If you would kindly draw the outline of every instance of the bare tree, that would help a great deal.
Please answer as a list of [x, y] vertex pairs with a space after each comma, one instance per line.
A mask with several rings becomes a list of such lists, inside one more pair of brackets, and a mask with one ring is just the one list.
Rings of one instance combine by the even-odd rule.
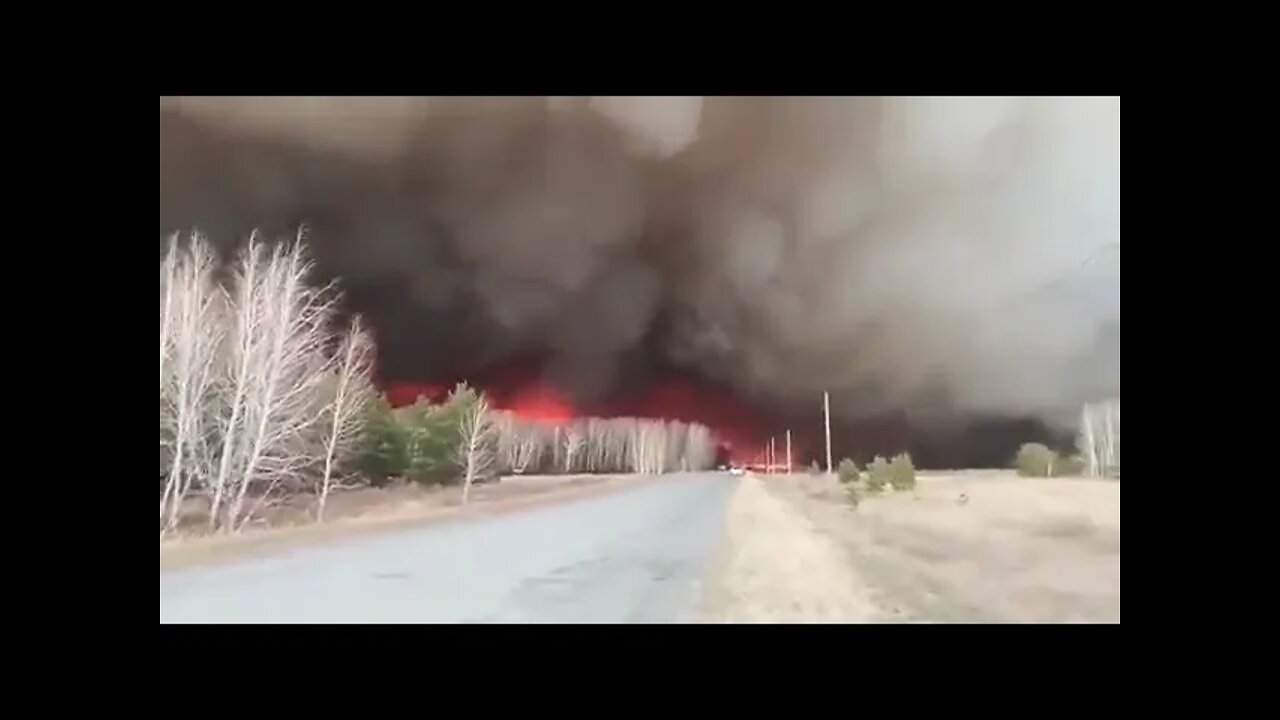
[[667, 432], [666, 424], [662, 421], [650, 420], [637, 421], [633, 442], [631, 443], [632, 471], [641, 474], [659, 474], [665, 472]]
[[607, 422], [601, 418], [591, 417], [586, 420], [585, 465], [587, 472], [596, 473], [608, 471], [608, 442], [609, 432]]
[[316, 515], [318, 522], [323, 520], [328, 497], [333, 486], [338, 462], [346, 459], [355, 448], [362, 435], [363, 415], [368, 404], [376, 394], [371, 379], [373, 340], [362, 324], [360, 318], [356, 316], [344, 336], [334, 359], [332, 380], [336, 385], [332, 397], [323, 409], [328, 428], [324, 444], [324, 465], [319, 484]]
[[527, 457], [526, 471], [535, 473], [544, 469], [553, 454], [552, 445], [554, 436], [553, 427], [545, 423], [534, 422], [527, 425], [528, 436], [526, 441], [528, 448], [526, 453]]
[[[167, 392], [170, 388], [173, 369], [171, 359], [174, 350], [177, 323], [174, 309], [178, 280], [177, 234], [170, 238], [167, 252], [160, 265], [160, 329], [159, 352], [160, 418], [160, 477], [165, 480], [165, 486], [167, 490], [172, 466], [173, 432], [176, 423], [175, 408]], [[162, 522], [166, 514], [167, 496], [161, 496], [160, 515]]]
[[689, 426], [685, 423], [678, 421], [668, 421], [665, 428], [664, 456], [663, 465], [667, 470], [674, 470], [681, 471], [690, 469], [685, 465], [685, 447]]
[[470, 487], [476, 481], [490, 478], [495, 471], [497, 450], [497, 430], [490, 417], [488, 403], [484, 395], [479, 395], [463, 412], [460, 425], [460, 441], [457, 457], [458, 464], [463, 470], [463, 482], [462, 503], [468, 503]]
[[[278, 483], [300, 472], [310, 459], [296, 451], [296, 439], [319, 420], [310, 410], [317, 388], [328, 374], [330, 362], [325, 347], [334, 298], [327, 287], [317, 288], [308, 285], [312, 268], [300, 236], [294, 244], [278, 246], [267, 254], [254, 235], [238, 261], [233, 298], [234, 318], [225, 368], [229, 396], [227, 412], [222, 416], [222, 444], [217, 475], [213, 482], [210, 526], [233, 533], [268, 499]], [[246, 505], [252, 487], [257, 497], [252, 505]]]
[[254, 233], [230, 269], [225, 289], [216, 282], [217, 261], [210, 245], [198, 234], [181, 243], [175, 235], [161, 261], [160, 286], [161, 468], [161, 535], [177, 526], [184, 500], [195, 490], [210, 497], [208, 529], [232, 533], [259, 516], [260, 510], [293, 493], [315, 493], [318, 498], [316, 517], [322, 520], [329, 496], [341, 480], [373, 392], [369, 377], [373, 343], [358, 321], [336, 343], [329, 330], [337, 297], [330, 286], [315, 286], [301, 233], [295, 242], [267, 248]]
[[173, 530], [179, 521], [181, 508], [190, 490], [202, 481], [206, 464], [207, 419], [216, 377], [216, 363], [223, 336], [220, 312], [219, 291], [213, 279], [217, 258], [200, 236], [194, 234], [185, 248], [179, 250], [177, 237], [173, 238], [162, 268], [163, 288], [161, 312], [161, 445], [167, 444], [166, 462], [162, 467], [167, 476], [161, 502], [162, 533]]
[[1091, 477], [1119, 476], [1120, 446], [1119, 438], [1120, 420], [1120, 400], [1114, 400], [1094, 404], [1085, 405], [1082, 411], [1080, 431], [1077, 440], [1077, 446], [1086, 463], [1085, 473]]
[[647, 453], [650, 464], [649, 472], [653, 474], [662, 474], [670, 470], [667, 464], [669, 441], [669, 424], [663, 421], [654, 421], [648, 425], [650, 435]]
[[605, 438], [606, 448], [604, 452], [609, 472], [626, 472], [631, 468], [630, 447], [635, 431], [637, 421], [633, 418], [616, 418], [606, 422], [607, 432]]
[[[314, 455], [297, 451], [304, 446], [300, 441], [320, 418], [311, 411], [314, 397], [330, 372], [331, 359], [325, 349], [330, 337], [327, 332], [335, 299], [327, 287], [314, 288], [308, 284], [313, 267], [307, 255], [300, 235], [295, 244], [276, 247], [266, 268], [264, 290], [256, 299], [264, 304], [262, 346], [265, 351], [251, 404], [246, 470], [230, 508], [230, 523], [233, 530], [252, 517], [257, 507], [270, 498], [274, 488], [283, 481], [292, 480], [313, 461]], [[260, 482], [254, 504], [246, 508], [245, 504], [255, 480]]]
[[540, 432], [541, 426], [534, 422], [517, 422], [513, 427], [514, 435], [512, 440], [511, 469], [515, 474], [523, 474], [530, 470], [536, 471], [541, 458], [543, 446], [543, 439]]
[[710, 468], [715, 460], [715, 441], [710, 431], [706, 426], [699, 424], [694, 424], [689, 427], [686, 442], [685, 457], [688, 468], [692, 470], [704, 470]]
[[211, 482], [210, 492], [211, 498], [208, 522], [210, 530], [217, 529], [226, 493], [235, 473], [243, 470], [236, 457], [241, 451], [243, 429], [246, 424], [247, 406], [253, 382], [254, 363], [261, 352], [258, 346], [259, 327], [264, 321], [258, 301], [263, 248], [256, 234], [251, 235], [234, 271], [233, 288], [230, 294], [231, 328], [223, 363], [225, 403], [224, 413], [219, 417], [221, 444], [217, 471]]
[[514, 413], [509, 411], [491, 411], [491, 421], [497, 435], [497, 448], [499, 471], [503, 473], [510, 473], [515, 463], [517, 452], [515, 445], [517, 433], [516, 427], [518, 420]]
[[582, 458], [586, 437], [584, 426], [581, 422], [575, 421], [564, 428], [564, 473], [571, 473], [578, 469], [582, 462]]
[[549, 449], [552, 456], [558, 456], [559, 452], [553, 448], [549, 448], [553, 441], [550, 429], [541, 423], [523, 420], [510, 411], [492, 411], [497, 438], [498, 460], [501, 470], [517, 474], [536, 472], [541, 468], [543, 460]]
[[159, 363], [160, 389], [162, 396], [165, 390], [167, 377], [166, 369], [173, 370], [167, 361], [171, 357], [177, 321], [173, 309], [178, 282], [178, 238], [176, 234], [169, 239], [167, 254], [160, 264], [160, 318]]
[[679, 470], [701, 470], [712, 466], [715, 454], [714, 438], [706, 426], [678, 421], [640, 420], [633, 418], [582, 418], [563, 425], [521, 419], [512, 412], [489, 410], [488, 415], [493, 437], [493, 466], [496, 472], [536, 472], [546, 469], [560, 473], [581, 472], [599, 473], [628, 472], [655, 474]]
[[558, 424], [553, 427], [550, 442], [550, 450], [549, 465], [552, 472], [560, 471], [564, 466], [565, 437], [564, 436], [565, 428]]
[[629, 437], [627, 442], [628, 460], [625, 470], [634, 473], [644, 473], [645, 461], [644, 453], [645, 447], [643, 430], [645, 421], [633, 420], [629, 430]]

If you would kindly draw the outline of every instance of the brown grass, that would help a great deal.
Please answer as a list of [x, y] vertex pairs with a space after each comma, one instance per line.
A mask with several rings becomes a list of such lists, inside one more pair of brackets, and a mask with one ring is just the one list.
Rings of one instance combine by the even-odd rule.
[[702, 615], [707, 622], [863, 622], [884, 619], [870, 599], [870, 593], [848, 565], [839, 546], [812, 526], [808, 519], [764, 488], [763, 480], [751, 475], [744, 477], [728, 508], [727, 531], [719, 560], [704, 593]]
[[1019, 478], [1005, 471], [921, 474], [918, 490], [864, 499], [856, 512], [849, 506], [836, 480], [824, 477], [798, 476], [767, 478], [769, 490], [803, 514], [824, 537], [842, 547], [847, 566], [873, 591], [872, 598], [883, 616], [918, 621], [963, 622], [1120, 622], [1120, 483], [1106, 480]]
[[460, 487], [425, 487], [409, 484], [335, 492], [330, 498], [325, 523], [312, 523], [306, 499], [271, 509], [266, 521], [235, 535], [211, 536], [190, 532], [163, 539], [160, 544], [160, 569], [170, 569], [231, 559], [272, 549], [344, 537], [355, 533], [378, 532], [400, 529], [431, 521], [499, 514], [541, 504], [610, 490], [641, 479], [634, 476], [607, 475], [505, 476], [501, 482], [477, 485], [471, 489], [468, 505], [462, 506]]

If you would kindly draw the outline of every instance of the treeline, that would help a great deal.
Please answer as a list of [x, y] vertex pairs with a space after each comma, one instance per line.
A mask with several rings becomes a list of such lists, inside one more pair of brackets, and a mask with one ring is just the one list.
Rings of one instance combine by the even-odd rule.
[[472, 484], [510, 473], [657, 473], [708, 468], [714, 462], [714, 442], [705, 426], [655, 420], [588, 418], [561, 425], [532, 422], [489, 408], [485, 398], [463, 384], [442, 404], [422, 402], [394, 411], [372, 385], [373, 340], [357, 318], [344, 322], [336, 306], [341, 297], [333, 286], [314, 283], [314, 269], [302, 241], [268, 246], [254, 236], [226, 269], [203, 237], [171, 238], [160, 264], [160, 524], [162, 536], [190, 523], [192, 503], [202, 508], [199, 522], [210, 532], [236, 532], [279, 501], [304, 495], [313, 499], [315, 517], [320, 520], [333, 490], [403, 478], [417, 483], [461, 484], [464, 500]]
[[[467, 475], [468, 466], [474, 466], [473, 481], [488, 481], [499, 475], [520, 474], [636, 473], [653, 474], [711, 468], [715, 457], [715, 442], [706, 426], [675, 421], [629, 418], [582, 418], [566, 423], [548, 423], [523, 419], [510, 412], [489, 409], [484, 399], [465, 386], [459, 386], [445, 403], [435, 405], [422, 400], [411, 406], [393, 410], [382, 401], [369, 421], [372, 436], [371, 449], [361, 461], [362, 471], [376, 482], [392, 477], [402, 477], [417, 482], [446, 482], [455, 477]], [[456, 451], [459, 446], [468, 449], [464, 457]]]

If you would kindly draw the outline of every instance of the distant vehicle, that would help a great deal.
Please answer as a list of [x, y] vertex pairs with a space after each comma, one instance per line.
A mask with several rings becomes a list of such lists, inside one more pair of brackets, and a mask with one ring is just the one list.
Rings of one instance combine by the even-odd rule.
[[728, 470], [731, 475], [740, 476], [745, 474], [745, 469], [740, 467], [732, 467]]

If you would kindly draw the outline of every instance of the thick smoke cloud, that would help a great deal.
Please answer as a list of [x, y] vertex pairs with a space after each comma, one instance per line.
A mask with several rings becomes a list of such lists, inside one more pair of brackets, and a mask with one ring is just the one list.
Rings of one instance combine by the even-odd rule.
[[1082, 401], [1119, 393], [1119, 99], [709, 98], [165, 98], [161, 100], [161, 233], [197, 226], [219, 241], [242, 238], [254, 227], [279, 235], [304, 222], [323, 269], [343, 279], [353, 304], [377, 325], [384, 374], [399, 378], [433, 378], [524, 351], [547, 353], [552, 380], [586, 396], [607, 394], [636, 368], [658, 362], [697, 371], [751, 398], [781, 406], [810, 405], [823, 390], [833, 391], [833, 410], [851, 418], [899, 410], [922, 418], [982, 412], [1072, 419]]

